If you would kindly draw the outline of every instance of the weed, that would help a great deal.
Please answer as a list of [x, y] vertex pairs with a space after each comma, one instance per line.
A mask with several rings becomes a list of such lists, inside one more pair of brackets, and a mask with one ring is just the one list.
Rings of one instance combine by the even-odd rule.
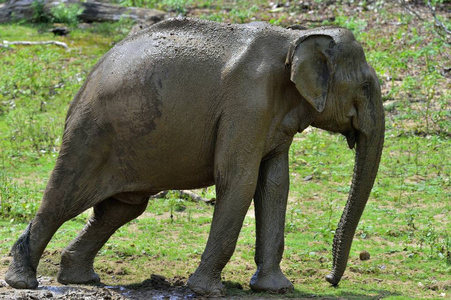
[[[121, 4], [125, 6], [148, 6], [159, 9], [176, 13], [178, 15], [186, 15], [188, 11], [188, 7], [195, 1], [191, 0], [165, 0], [161, 1], [153, 0], [121, 0]], [[203, 4], [208, 7], [210, 1], [204, 1]]]
[[32, 22], [37, 23], [53, 23], [51, 22], [60, 23], [64, 23], [73, 26], [77, 25], [79, 21], [79, 17], [82, 13], [84, 9], [81, 5], [73, 3], [69, 4], [66, 4], [62, 2], [50, 8], [50, 12], [45, 11], [45, 0], [34, 0], [31, 5], [33, 12], [31, 19]]
[[298, 208], [293, 207], [289, 209], [287, 214], [288, 216], [286, 226], [286, 231], [289, 232], [294, 232], [298, 230], [298, 226], [297, 225], [300, 219], [305, 218], [305, 216], [302, 212], [302, 210]]
[[50, 15], [45, 12], [44, 8], [45, 4], [45, 0], [36, 0], [31, 3], [31, 5], [33, 12], [31, 19], [32, 22], [37, 23], [47, 23], [51, 22], [52, 18]]
[[170, 218], [171, 222], [174, 222], [175, 215], [175, 212], [182, 212], [186, 210], [186, 205], [184, 205], [185, 200], [169, 196], [167, 203], [170, 209]]
[[57, 5], [52, 7], [51, 8], [50, 10], [53, 17], [52, 21], [58, 23], [64, 23], [73, 26], [79, 23], [79, 17], [82, 13], [84, 9], [81, 5], [75, 4], [69, 4], [61, 3]]
[[362, 32], [366, 29], [367, 25], [367, 21], [363, 19], [359, 19], [354, 17], [342, 16], [338, 15], [340, 16], [337, 16], [334, 22], [335, 23], [340, 26], [344, 27], [352, 31], [357, 38], [360, 36], [360, 32]]

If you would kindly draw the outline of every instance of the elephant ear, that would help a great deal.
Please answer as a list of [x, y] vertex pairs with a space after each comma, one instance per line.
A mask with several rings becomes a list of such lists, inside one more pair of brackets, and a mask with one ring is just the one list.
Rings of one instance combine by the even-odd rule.
[[324, 35], [312, 35], [301, 37], [291, 44], [287, 57], [286, 64], [291, 67], [291, 81], [295, 83], [297, 89], [302, 96], [320, 113], [324, 110], [333, 69], [331, 59], [328, 50], [334, 46], [333, 40], [330, 36]]

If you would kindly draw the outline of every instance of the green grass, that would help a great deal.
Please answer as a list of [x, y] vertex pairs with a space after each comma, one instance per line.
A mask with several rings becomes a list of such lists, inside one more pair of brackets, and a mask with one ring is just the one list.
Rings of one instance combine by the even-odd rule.
[[[289, 279], [295, 283], [296, 292], [285, 297], [336, 297], [360, 299], [388, 298], [393, 299], [420, 298], [436, 298], [451, 294], [451, 177], [451, 137], [450, 80], [440, 74], [451, 48], [435, 31], [432, 23], [422, 22], [378, 0], [377, 14], [372, 10], [350, 15], [346, 5], [335, 7], [336, 18], [322, 23], [344, 26], [352, 30], [366, 50], [367, 58], [380, 76], [386, 108], [386, 141], [379, 173], [369, 201], [356, 233], [348, 268], [339, 289], [332, 289], [323, 279], [331, 266], [331, 242], [349, 191], [354, 155], [342, 137], [314, 129], [296, 136], [290, 152], [291, 187], [286, 222], [286, 246], [282, 266]], [[69, 44], [69, 51], [55, 46], [17, 46], [0, 49], [0, 237], [0, 253], [4, 256], [35, 213], [58, 152], [66, 111], [71, 100], [98, 59], [127, 33], [130, 23], [96, 24], [84, 29], [73, 28], [69, 37], [55, 37], [48, 32], [49, 24], [20, 23], [0, 24], [0, 40], [59, 40]], [[180, 199], [174, 194], [169, 200], [152, 200], [143, 216], [120, 229], [101, 251], [95, 265], [106, 284], [127, 284], [140, 282], [154, 273], [169, 277], [180, 276], [187, 278], [196, 268], [207, 240], [213, 207]], [[168, 1], [133, 1], [137, 6], [150, 6], [218, 21], [241, 22], [260, 20], [284, 26], [302, 12], [295, 6], [275, 10], [262, 1]], [[235, 254], [223, 273], [225, 280], [242, 284], [244, 289], [231, 288], [229, 294], [243, 296], [250, 294], [248, 282], [255, 269], [253, 261], [255, 237], [254, 214], [250, 213], [244, 223]], [[40, 275], [56, 276], [60, 252], [83, 226], [89, 215], [88, 211], [63, 225], [49, 245], [39, 268]], [[360, 261], [358, 255], [364, 249], [372, 255], [370, 261]], [[211, 187], [207, 192], [208, 198], [215, 195]], [[314, 1], [320, 8], [322, 1]], [[387, 26], [392, 22], [400, 25]]]

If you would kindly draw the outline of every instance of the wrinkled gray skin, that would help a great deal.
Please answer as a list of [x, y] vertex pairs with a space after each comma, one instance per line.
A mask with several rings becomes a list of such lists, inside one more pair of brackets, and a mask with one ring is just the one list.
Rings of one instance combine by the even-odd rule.
[[69, 109], [60, 154], [35, 218], [12, 248], [13, 259], [5, 280], [14, 288], [37, 288], [36, 269], [43, 250], [61, 224], [93, 206], [94, 214], [78, 237], [63, 252], [58, 280], [62, 283], [97, 283], [100, 279], [93, 269], [94, 257], [115, 230], [143, 213], [150, 196], [167, 189], [190, 189], [216, 185], [217, 200], [208, 241], [199, 266], [187, 283], [192, 290], [203, 295], [223, 295], [225, 290], [221, 280], [221, 272], [234, 251], [242, 223], [253, 198], [255, 205], [257, 238], [255, 261], [258, 267], [250, 282], [254, 291], [289, 292], [294, 286], [282, 273], [280, 267], [284, 245], [284, 226], [289, 180], [288, 150], [294, 135], [310, 125], [345, 135], [351, 149], [357, 143], [355, 168], [349, 198], [334, 238], [332, 272], [326, 278], [333, 286], [338, 284], [345, 269], [354, 233], [370, 193], [377, 172], [384, 139], [384, 117], [378, 80], [374, 71], [367, 63], [362, 49], [349, 31], [339, 28], [322, 28], [311, 30], [288, 30], [261, 23], [234, 25], [187, 19], [175, 19], [162, 22], [130, 37], [117, 45], [100, 60], [76, 96]]

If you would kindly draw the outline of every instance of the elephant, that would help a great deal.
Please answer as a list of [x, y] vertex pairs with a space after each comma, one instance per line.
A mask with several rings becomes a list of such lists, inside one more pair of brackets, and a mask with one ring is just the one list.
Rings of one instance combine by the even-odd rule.
[[93, 206], [93, 213], [82, 231], [62, 252], [58, 281], [64, 284], [93, 284], [101, 282], [93, 267], [94, 258], [103, 245], [118, 228], [142, 214], [151, 196], [163, 190], [200, 188], [214, 185], [217, 197], [208, 239], [198, 267], [188, 280], [187, 286], [196, 293], [209, 296], [225, 295], [226, 291], [221, 279], [222, 270], [234, 252], [239, 233], [250, 204], [254, 200], [256, 224], [255, 273], [250, 280], [251, 290], [284, 293], [293, 291], [293, 284], [281, 271], [280, 264], [284, 249], [284, 228], [289, 186], [289, 149], [295, 134], [302, 132], [310, 125], [327, 131], [344, 135], [350, 149], [356, 148], [352, 183], [347, 202], [333, 240], [333, 263], [331, 272], [325, 279], [336, 287], [344, 273], [355, 231], [373, 186], [378, 169], [384, 141], [384, 115], [379, 80], [373, 68], [368, 65], [363, 49], [349, 30], [338, 27], [323, 27], [299, 30], [283, 28], [260, 22], [245, 24], [231, 24], [188, 18], [175, 18], [163, 21], [128, 37], [116, 45], [99, 60], [74, 98], [68, 109], [60, 151], [37, 213], [13, 246], [11, 252], [12, 259], [4, 280], [11, 286], [20, 289], [37, 288], [36, 270], [42, 253], [55, 232], [65, 222]]

